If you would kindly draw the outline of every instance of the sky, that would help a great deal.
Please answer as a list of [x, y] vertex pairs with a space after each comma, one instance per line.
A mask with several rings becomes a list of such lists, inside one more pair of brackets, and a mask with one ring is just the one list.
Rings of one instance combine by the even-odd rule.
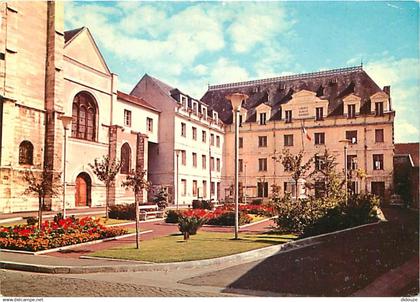
[[396, 111], [395, 128], [395, 142], [419, 142], [420, 124], [418, 116], [420, 107], [419, 90], [419, 2], [376, 1], [372, 2], [328, 1], [252, 2], [220, 2], [216, 1], [166, 2], [113, 1], [101, 2], [65, 2], [65, 30], [86, 26], [91, 31], [110, 69], [119, 76], [119, 90], [129, 93], [145, 72], [200, 100], [209, 85], [257, 79], [360, 65], [363, 61], [363, 68], [380, 87], [391, 85], [392, 108]]

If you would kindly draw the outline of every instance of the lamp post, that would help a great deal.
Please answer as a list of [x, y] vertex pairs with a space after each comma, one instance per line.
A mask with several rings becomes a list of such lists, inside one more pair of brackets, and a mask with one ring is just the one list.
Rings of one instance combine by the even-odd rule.
[[344, 143], [344, 162], [345, 180], [345, 203], [347, 206], [348, 200], [348, 188], [347, 181], [348, 183], [347, 177], [348, 179], [347, 173], [348, 175], [347, 161], [348, 145], [351, 141], [348, 139], [343, 139], [338, 142], [343, 143]]
[[247, 163], [248, 162], [244, 161], [244, 185], [243, 189], [244, 193], [244, 203], [246, 204], [247, 200], [246, 202], [247, 194]]
[[64, 144], [63, 149], [64, 147], [63, 162], [63, 218], [66, 218], [66, 156], [67, 150], [66, 152], [67, 146], [67, 131], [72, 121], [72, 117], [63, 115], [58, 118], [58, 120], [59, 118], [62, 122], [64, 130]]
[[239, 149], [239, 113], [242, 103], [248, 99], [248, 95], [240, 93], [234, 93], [227, 96], [226, 97], [231, 103], [234, 115], [235, 138], [234, 151], [235, 156], [234, 157], [234, 165], [235, 169], [234, 182], [234, 189], [235, 211], [235, 239], [238, 239], [239, 223], [239, 202], [238, 198], [239, 192], [239, 184], [238, 179], [239, 175], [238, 171], [239, 163], [238, 157]]
[[175, 149], [176, 157], [176, 208], [178, 211], [179, 207], [179, 156], [182, 151], [183, 150], [177, 149]]

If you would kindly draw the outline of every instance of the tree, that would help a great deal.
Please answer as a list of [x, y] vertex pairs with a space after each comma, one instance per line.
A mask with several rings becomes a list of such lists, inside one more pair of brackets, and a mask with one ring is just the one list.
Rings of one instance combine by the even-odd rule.
[[166, 188], [163, 186], [159, 186], [153, 199], [153, 200], [160, 208], [164, 208], [167, 206], [169, 195]]
[[297, 155], [291, 154], [289, 150], [285, 148], [281, 157], [281, 162], [283, 166], [285, 171], [291, 172], [291, 176], [295, 183], [295, 195], [298, 199], [298, 180], [304, 177], [309, 170], [313, 161], [313, 156], [305, 163], [303, 163], [303, 157], [304, 153], [302, 149]]
[[41, 228], [42, 220], [42, 212], [44, 208], [45, 204], [45, 197], [49, 195], [53, 197], [55, 196], [59, 196], [61, 187], [59, 183], [60, 182], [54, 183], [54, 177], [50, 174], [54, 173], [45, 165], [41, 173], [36, 173], [32, 170], [25, 170], [24, 174], [23, 179], [27, 182], [28, 186], [24, 193], [27, 194], [36, 194], [38, 197], [38, 227]]
[[89, 163], [89, 166], [100, 181], [104, 183], [106, 187], [106, 218], [108, 218], [109, 199], [110, 192], [110, 188], [114, 181], [121, 167], [121, 162], [117, 160], [112, 160], [107, 156], [103, 156], [102, 160], [95, 159], [93, 164]]
[[150, 188], [151, 184], [146, 178], [147, 173], [146, 170], [138, 170], [136, 171], [132, 170], [131, 173], [126, 176], [126, 180], [122, 184], [123, 187], [132, 189], [134, 193], [135, 200], [136, 220], [136, 248], [139, 249], [140, 234], [139, 231], [139, 202], [138, 198], [139, 194], [143, 190], [147, 190]]
[[309, 178], [310, 182], [307, 182], [307, 186], [311, 188], [316, 188], [316, 182], [322, 181], [323, 186], [321, 195], [324, 197], [330, 197], [339, 200], [344, 200], [345, 196], [343, 189], [345, 185], [345, 178], [341, 174], [336, 171], [336, 167], [338, 164], [334, 155], [331, 155], [327, 149], [325, 149], [324, 154], [320, 156], [317, 154], [314, 156], [315, 164], [314, 170], [310, 173]]

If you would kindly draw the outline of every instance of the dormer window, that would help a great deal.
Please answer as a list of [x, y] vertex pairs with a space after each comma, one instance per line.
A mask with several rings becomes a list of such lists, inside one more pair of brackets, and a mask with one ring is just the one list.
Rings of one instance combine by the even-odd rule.
[[192, 104], [192, 109], [195, 114], [198, 114], [198, 103], [195, 101], [193, 101]]
[[202, 112], [204, 120], [205, 119], [207, 119], [207, 108], [206, 107], [202, 107]]
[[259, 118], [259, 124], [262, 125], [266, 125], [266, 113], [264, 112], [265, 113], [260, 113]]
[[285, 110], [285, 122], [287, 123], [291, 123], [292, 121], [292, 110]]
[[354, 104], [349, 104], [351, 105], [347, 105], [347, 117], [350, 118], [355, 118], [356, 114], [356, 105]]
[[323, 119], [323, 107], [317, 107], [316, 110], [316, 121], [322, 121]]
[[187, 107], [188, 100], [186, 96], [180, 95], [180, 100], [183, 108], [186, 109]]
[[218, 113], [217, 112], [213, 112], [213, 118], [217, 123], [218, 119]]
[[383, 116], [384, 112], [384, 103], [382, 102], [375, 102], [375, 115], [378, 116]]

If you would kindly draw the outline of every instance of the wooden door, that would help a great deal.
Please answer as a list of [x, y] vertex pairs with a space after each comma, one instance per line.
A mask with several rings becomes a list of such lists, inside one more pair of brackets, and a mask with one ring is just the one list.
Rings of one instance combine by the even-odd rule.
[[76, 190], [75, 203], [76, 207], [85, 206], [87, 206], [88, 196], [88, 186], [87, 182], [84, 178], [83, 176], [79, 175], [76, 179]]

